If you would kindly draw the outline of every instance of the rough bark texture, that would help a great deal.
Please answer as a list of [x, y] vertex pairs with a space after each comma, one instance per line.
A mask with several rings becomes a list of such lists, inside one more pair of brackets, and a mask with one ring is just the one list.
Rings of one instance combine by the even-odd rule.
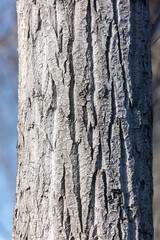
[[17, 0], [19, 47], [19, 116], [18, 127], [19, 137], [17, 146], [18, 150], [18, 164], [16, 202], [14, 212], [12, 240], [37, 240], [83, 240], [142, 239], [146, 240], [153, 239], [152, 214], [152, 116], [151, 75], [149, 29], [149, 16], [148, 1], [107, 0]]

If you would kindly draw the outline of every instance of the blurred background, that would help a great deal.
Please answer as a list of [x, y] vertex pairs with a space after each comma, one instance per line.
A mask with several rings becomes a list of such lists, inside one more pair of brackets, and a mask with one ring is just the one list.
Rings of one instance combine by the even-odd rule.
[[[16, 6], [16, 0], [0, 0], [0, 214], [0, 240], [7, 240], [11, 239], [13, 209], [15, 198], [16, 175], [17, 159], [16, 153], [17, 131], [17, 127], [18, 105], [17, 101], [18, 81], [18, 71], [17, 38]], [[154, 109], [153, 150], [153, 163], [154, 185], [154, 218], [155, 240], [160, 240], [160, 38], [152, 47], [152, 61], [153, 83], [153, 99]], [[153, 24], [160, 13], [160, 0], [150, 0], [151, 24]]]
[[[152, 53], [152, 75], [153, 97], [153, 109], [154, 113], [153, 124], [153, 168], [154, 188], [154, 200], [153, 204], [154, 218], [154, 239], [156, 240], [160, 240], [160, 38], [152, 47], [151, 49]], [[150, 0], [150, 7], [151, 23], [152, 25], [160, 14], [160, 0]], [[160, 33], [160, 17], [159, 19], [159, 35]]]
[[0, 240], [11, 240], [12, 220], [13, 210], [15, 198], [16, 171], [16, 165], [17, 167], [16, 158], [17, 127], [17, 115], [18, 113], [17, 108], [18, 108], [17, 104], [18, 72], [17, 49], [17, 34], [16, 11], [16, 0], [0, 0]]

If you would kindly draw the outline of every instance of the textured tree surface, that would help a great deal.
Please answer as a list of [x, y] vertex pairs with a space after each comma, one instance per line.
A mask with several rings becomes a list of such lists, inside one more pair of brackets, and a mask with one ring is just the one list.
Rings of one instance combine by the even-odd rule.
[[49, 0], [17, 0], [19, 47], [19, 116], [18, 127], [19, 137], [17, 145], [18, 156], [17, 188], [13, 224], [12, 240], [91, 240], [142, 239], [146, 240], [153, 239], [152, 213], [152, 108], [149, 27], [149, 9], [147, 0]]

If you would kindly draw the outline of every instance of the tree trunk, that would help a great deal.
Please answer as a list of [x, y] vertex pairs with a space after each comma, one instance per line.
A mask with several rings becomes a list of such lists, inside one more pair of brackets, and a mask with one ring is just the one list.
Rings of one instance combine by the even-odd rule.
[[149, 9], [147, 0], [36, 0], [17, 0], [19, 52], [19, 113], [18, 128], [19, 136], [17, 145], [18, 156], [17, 188], [13, 224], [13, 240], [77, 240], [148, 239], [153, 239], [152, 212], [152, 111], [151, 74], [149, 30]]

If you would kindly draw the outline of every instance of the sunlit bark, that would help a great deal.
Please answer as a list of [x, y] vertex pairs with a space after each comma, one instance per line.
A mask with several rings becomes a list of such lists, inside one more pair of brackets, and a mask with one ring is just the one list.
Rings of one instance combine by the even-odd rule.
[[152, 128], [151, 74], [150, 59], [149, 24], [149, 9], [145, 1], [111, 0], [63, 0], [48, 0], [31, 1], [19, 0], [17, 4], [18, 18], [19, 52], [19, 115], [18, 130], [19, 134], [18, 153], [17, 192], [13, 226], [13, 240], [26, 239], [60, 240], [67, 239], [73, 240], [128, 239], [152, 239], [153, 230], [152, 225]]

